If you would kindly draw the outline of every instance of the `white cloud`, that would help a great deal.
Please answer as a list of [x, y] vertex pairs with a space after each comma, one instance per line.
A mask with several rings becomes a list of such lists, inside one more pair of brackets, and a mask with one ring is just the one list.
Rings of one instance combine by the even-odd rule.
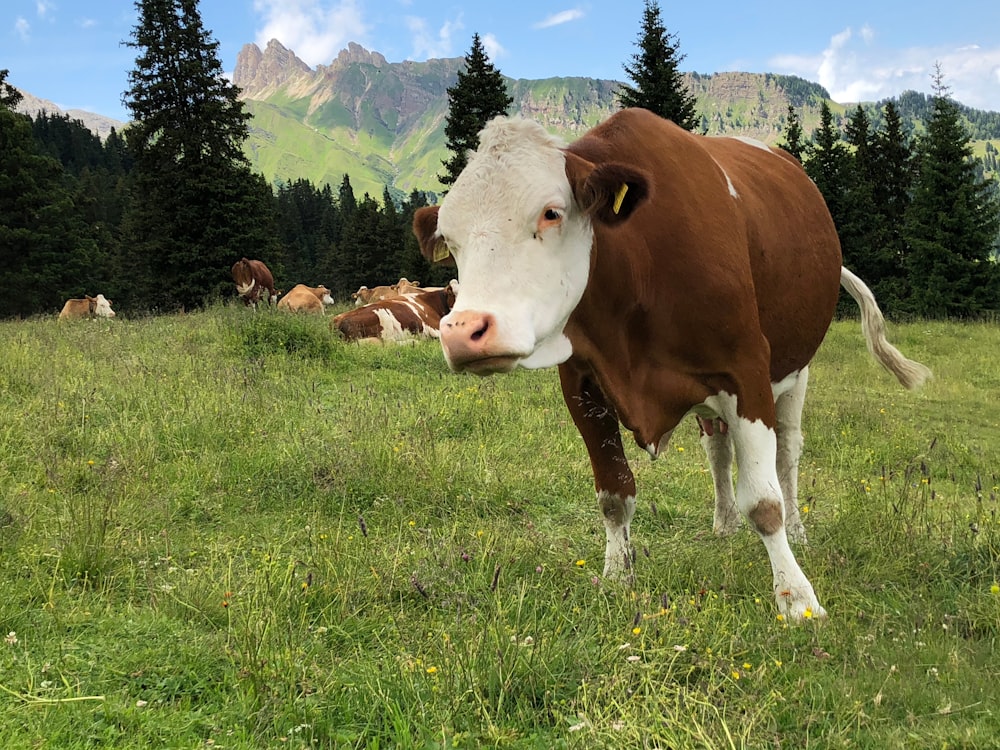
[[533, 28], [538, 29], [542, 29], [564, 24], [584, 17], [584, 12], [580, 7], [553, 14], [541, 21], [533, 24]]
[[410, 32], [414, 59], [422, 59], [443, 58], [457, 56], [454, 50], [453, 35], [460, 31], [464, 28], [460, 15], [457, 19], [444, 22], [435, 34], [428, 29], [427, 23], [424, 19], [415, 17], [407, 17], [406, 21], [407, 27]]
[[482, 44], [487, 55], [491, 62], [496, 60], [507, 55], [507, 51], [499, 41], [495, 35], [491, 33], [487, 33], [481, 37]]
[[22, 41], [28, 41], [30, 37], [30, 24], [24, 17], [18, 17], [15, 22], [14, 27], [17, 34], [21, 37]]
[[41, 18], [46, 18], [54, 7], [53, 4], [44, 0], [36, 0], [36, 9], [37, 15]]
[[341, 0], [337, 2], [325, 2], [321, 0], [254, 0], [254, 10], [264, 16], [264, 23], [257, 33], [257, 44], [264, 46], [272, 39], [276, 39], [292, 51], [308, 65], [329, 64], [350, 41], [359, 42], [365, 38], [369, 29], [355, 0]]
[[848, 28], [832, 36], [827, 47], [819, 53], [802, 55], [788, 54], [773, 57], [768, 63], [775, 72], [796, 75], [819, 83], [826, 88], [834, 101], [844, 104], [890, 98], [910, 89], [930, 95], [935, 63], [940, 63], [946, 85], [955, 101], [977, 108], [1000, 111], [1000, 45], [987, 48], [973, 44], [949, 47], [944, 46], [898, 49], [889, 49], [877, 45], [877, 33], [866, 25], [858, 35]]

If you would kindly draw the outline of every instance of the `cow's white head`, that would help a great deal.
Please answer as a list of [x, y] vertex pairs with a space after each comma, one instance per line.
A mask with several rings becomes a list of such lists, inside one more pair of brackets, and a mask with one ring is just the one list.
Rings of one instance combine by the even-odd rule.
[[611, 224], [623, 221], [646, 195], [646, 180], [640, 171], [616, 163], [596, 165], [567, 150], [566, 145], [532, 121], [497, 117], [480, 132], [480, 144], [440, 206], [419, 209], [414, 218], [414, 229], [426, 258], [440, 263], [450, 256], [457, 266], [461, 288], [452, 311], [441, 322], [441, 342], [449, 367], [484, 374], [508, 371], [519, 365], [530, 368], [549, 367], [568, 359], [573, 349], [562, 331], [586, 289], [590, 271], [594, 221]]
[[98, 294], [95, 299], [94, 314], [97, 317], [114, 318], [116, 314], [111, 307], [112, 303], [102, 294]]

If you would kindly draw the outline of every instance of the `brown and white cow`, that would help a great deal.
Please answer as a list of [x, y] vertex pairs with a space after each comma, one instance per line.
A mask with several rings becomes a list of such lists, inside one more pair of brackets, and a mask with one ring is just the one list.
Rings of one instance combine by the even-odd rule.
[[95, 298], [88, 295], [81, 299], [70, 299], [66, 301], [58, 317], [59, 320], [64, 320], [88, 318], [113, 318], [117, 316], [112, 307], [112, 302], [99, 293]]
[[387, 298], [397, 296], [394, 286], [386, 285], [370, 288], [363, 284], [356, 292], [351, 295], [355, 305], [357, 307]]
[[324, 313], [326, 305], [333, 305], [334, 301], [330, 294], [329, 289], [322, 285], [315, 287], [310, 287], [303, 284], [298, 284], [282, 297], [277, 304], [278, 308], [293, 312]]
[[[907, 387], [917, 387], [930, 373], [926, 368], [905, 358], [885, 340], [884, 320], [867, 286], [843, 267], [837, 233], [821, 194], [797, 161], [784, 152], [745, 139], [697, 136], [645, 110], [627, 109], [613, 115], [568, 146], [531, 121], [497, 118], [480, 133], [480, 146], [439, 207], [425, 207], [416, 213], [413, 228], [428, 259], [454, 258], [461, 286], [454, 309], [441, 321], [440, 340], [451, 369], [483, 374], [558, 365], [564, 399], [588, 449], [607, 536], [604, 572], [607, 577], [628, 577], [634, 558], [630, 529], [637, 487], [621, 443], [620, 423], [654, 459], [687, 414], [699, 416], [717, 491], [715, 527], [720, 535], [735, 530], [739, 511], [762, 539], [771, 561], [774, 594], [780, 612], [795, 621], [826, 615], [791, 549], [787, 536], [804, 536], [796, 501], [798, 464], [803, 440], [800, 426], [809, 365], [830, 324], [841, 284], [859, 302], [868, 349]], [[739, 469], [734, 492], [731, 473], [733, 456]]]
[[267, 292], [267, 301], [273, 305], [277, 300], [272, 273], [262, 261], [248, 259], [244, 256], [232, 266], [232, 274], [238, 294], [242, 297], [246, 305], [256, 308], [257, 303], [263, 293]]
[[437, 290], [409, 293], [404, 295], [371, 303], [335, 316], [330, 326], [337, 330], [346, 341], [357, 341], [402, 342], [424, 337], [438, 338], [440, 321], [451, 309], [456, 297], [457, 282]]
[[417, 281], [412, 282], [402, 276], [397, 283], [393, 285], [396, 292], [400, 295], [425, 291], [420, 285], [421, 284]]

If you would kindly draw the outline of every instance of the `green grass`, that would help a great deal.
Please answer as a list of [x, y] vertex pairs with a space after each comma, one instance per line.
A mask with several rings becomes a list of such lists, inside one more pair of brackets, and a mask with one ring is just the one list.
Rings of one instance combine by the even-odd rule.
[[936, 378], [918, 393], [906, 393], [867, 357], [857, 322], [836, 322], [812, 369], [800, 487], [811, 544], [796, 553], [831, 618], [792, 628], [777, 620], [764, 546], [746, 530], [726, 541], [712, 537], [711, 484], [693, 422], [679, 428], [669, 452], [655, 463], [636, 447], [628, 451], [641, 490], [633, 533], [639, 552], [634, 589], [601, 581], [604, 542], [586, 453], [561, 401], [555, 371], [521, 372], [489, 379], [448, 374], [436, 342], [394, 347], [345, 345], [331, 337], [325, 320], [233, 307], [174, 317], [59, 324], [52, 318], [0, 323], [0, 636], [0, 746], [7, 748], [365, 747], [370, 748], [898, 748], [992, 748], [999, 734], [1000, 534], [996, 505], [1000, 482], [1000, 328], [983, 324], [923, 323], [892, 327], [891, 337], [907, 354], [932, 366]]

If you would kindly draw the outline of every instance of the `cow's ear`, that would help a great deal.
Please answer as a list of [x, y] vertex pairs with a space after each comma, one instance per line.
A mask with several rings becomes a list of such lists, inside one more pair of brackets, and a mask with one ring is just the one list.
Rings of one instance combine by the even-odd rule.
[[645, 172], [632, 166], [616, 162], [594, 164], [567, 150], [566, 155], [566, 173], [576, 201], [583, 211], [599, 222], [610, 225], [625, 221], [634, 210], [648, 199], [650, 191], [650, 182]]
[[437, 234], [437, 225], [439, 206], [430, 206], [420, 208], [415, 212], [413, 222], [413, 231], [417, 239], [422, 254], [429, 262], [447, 265], [454, 265], [454, 260], [442, 238]]

